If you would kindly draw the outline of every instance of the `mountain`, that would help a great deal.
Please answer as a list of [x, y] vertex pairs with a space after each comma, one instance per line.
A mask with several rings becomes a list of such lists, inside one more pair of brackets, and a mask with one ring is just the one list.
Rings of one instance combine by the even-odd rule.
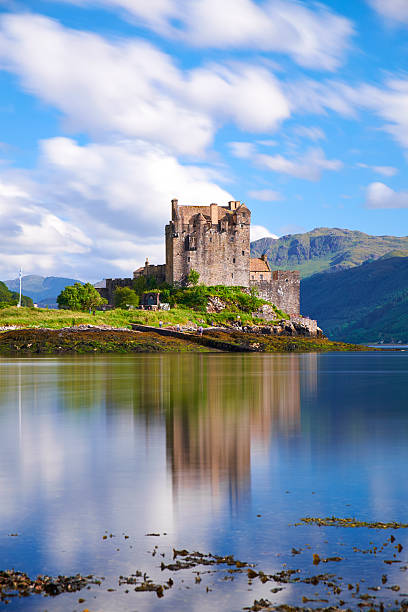
[[373, 236], [357, 231], [334, 228], [317, 228], [309, 232], [284, 236], [278, 239], [268, 238], [260, 239], [251, 243], [251, 256], [260, 257], [265, 251], [272, 269], [295, 269], [299, 270], [303, 278], [319, 272], [330, 272], [352, 268], [366, 262], [373, 261], [392, 251], [404, 252], [408, 250], [408, 237], [380, 236]]
[[349, 269], [337, 271], [329, 274], [323, 272], [301, 280], [301, 312], [318, 320], [319, 325], [330, 339], [356, 343], [384, 341], [408, 343], [408, 251], [393, 251], [375, 261]]
[[[67, 285], [72, 285], [76, 282], [82, 282], [74, 279], [61, 277], [46, 277], [35, 275], [27, 275], [22, 278], [22, 289], [25, 295], [27, 295], [32, 298], [34, 302], [40, 305], [54, 305], [59, 294]], [[19, 278], [5, 281], [5, 285], [12, 291], [19, 291]]]

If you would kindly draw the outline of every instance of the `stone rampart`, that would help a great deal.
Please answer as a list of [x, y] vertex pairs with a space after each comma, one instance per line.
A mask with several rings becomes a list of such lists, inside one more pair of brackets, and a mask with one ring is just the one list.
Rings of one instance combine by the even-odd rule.
[[107, 300], [109, 305], [114, 305], [114, 292], [117, 287], [128, 287], [133, 288], [133, 278], [117, 278], [115, 279], [106, 279], [106, 288], [97, 288], [97, 290], [103, 298]]
[[286, 313], [295, 315], [300, 314], [300, 275], [298, 271], [273, 271], [271, 281], [250, 281], [250, 286], [257, 289], [259, 297], [274, 304], [280, 309]]

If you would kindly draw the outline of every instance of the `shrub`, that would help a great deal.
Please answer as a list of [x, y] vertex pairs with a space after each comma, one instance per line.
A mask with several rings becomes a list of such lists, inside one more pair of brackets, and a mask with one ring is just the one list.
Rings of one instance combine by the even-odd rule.
[[95, 288], [90, 282], [83, 285], [76, 283], [72, 286], [68, 286], [61, 292], [57, 298], [57, 302], [60, 309], [64, 309], [80, 311], [92, 310], [108, 302], [104, 299], [103, 299]]
[[125, 309], [130, 306], [137, 307], [140, 301], [139, 297], [134, 290], [129, 287], [116, 287], [114, 294], [114, 303], [115, 307]]
[[187, 277], [187, 280], [189, 284], [194, 286], [198, 285], [198, 283], [200, 275], [196, 270], [192, 269], [191, 269]]

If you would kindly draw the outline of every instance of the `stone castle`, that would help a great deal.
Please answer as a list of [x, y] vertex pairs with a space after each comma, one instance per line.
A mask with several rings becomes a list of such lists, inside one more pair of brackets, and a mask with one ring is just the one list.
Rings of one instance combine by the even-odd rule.
[[258, 258], [250, 258], [250, 235], [251, 213], [244, 203], [237, 201], [230, 201], [226, 207], [214, 203], [207, 206], [180, 206], [177, 199], [171, 201], [171, 220], [165, 229], [166, 251], [166, 264], [152, 265], [146, 260], [145, 266], [137, 269], [130, 279], [106, 279], [106, 288], [99, 291], [112, 304], [114, 289], [119, 286], [132, 286], [132, 280], [140, 276], [153, 277], [159, 282], [166, 282], [170, 284], [186, 284], [189, 271], [194, 270], [199, 273], [199, 282], [205, 285], [215, 285], [238, 286], [257, 289], [259, 296], [286, 312], [295, 315], [300, 313], [300, 276], [298, 271], [272, 271], [265, 256]]

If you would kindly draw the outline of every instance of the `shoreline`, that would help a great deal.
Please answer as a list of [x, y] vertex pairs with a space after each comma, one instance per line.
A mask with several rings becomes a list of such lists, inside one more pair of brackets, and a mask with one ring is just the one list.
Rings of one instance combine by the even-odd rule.
[[202, 335], [193, 332], [180, 332], [173, 329], [135, 325], [133, 330], [103, 326], [81, 325], [83, 326], [56, 329], [46, 328], [21, 328], [0, 332], [0, 355], [11, 356], [41, 354], [66, 354], [119, 353], [128, 354], [132, 353], [225, 352], [266, 353], [295, 353], [340, 351], [345, 352], [361, 352], [382, 350], [363, 346], [333, 341], [320, 337], [307, 337], [299, 335], [271, 335], [263, 333], [246, 332], [233, 329], [207, 328]]

